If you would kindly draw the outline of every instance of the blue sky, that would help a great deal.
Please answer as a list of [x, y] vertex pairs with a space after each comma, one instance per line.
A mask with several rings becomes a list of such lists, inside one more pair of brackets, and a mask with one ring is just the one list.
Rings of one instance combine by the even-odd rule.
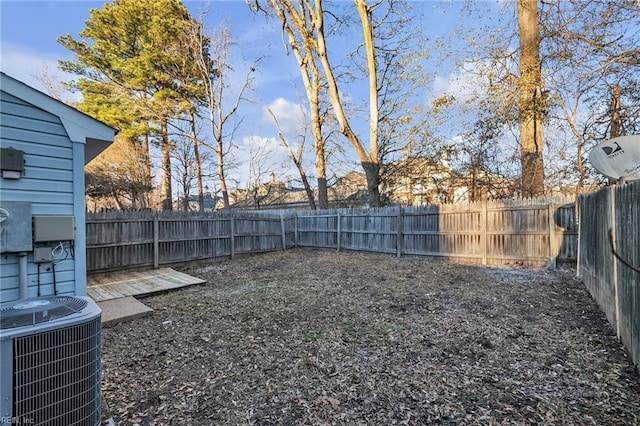
[[[262, 17], [253, 15], [243, 0], [202, 2], [198, 1], [184, 2], [194, 16], [198, 16], [204, 8], [209, 8], [205, 21], [210, 28], [217, 28], [223, 23], [231, 28], [233, 38], [240, 48], [236, 59], [237, 83], [244, 79], [245, 71], [256, 58], [263, 57], [257, 68], [253, 89], [248, 95], [250, 102], [244, 103], [240, 114], [243, 120], [235, 136], [235, 142], [240, 148], [235, 156], [240, 166], [237, 172], [239, 180], [243, 180], [247, 173], [247, 153], [253, 148], [267, 144], [272, 157], [271, 162], [279, 168], [278, 172], [283, 178], [293, 174], [293, 170], [276, 138], [277, 132], [266, 112], [266, 107], [271, 107], [279, 118], [284, 129], [294, 131], [300, 117], [299, 108], [304, 98], [300, 76], [294, 58], [285, 56], [279, 25], [275, 21], [267, 22]], [[47, 91], [39, 80], [45, 72], [56, 79], [66, 79], [57, 69], [57, 60], [62, 59], [73, 59], [73, 55], [56, 42], [57, 37], [68, 33], [76, 38], [92, 8], [101, 8], [105, 2], [81, 1], [14, 1], [0, 0], [0, 67], [2, 71], [40, 90]], [[440, 37], [456, 26], [461, 16], [449, 10], [457, 9], [456, 2], [442, 1], [427, 1], [414, 3], [424, 15], [424, 38]], [[459, 70], [442, 71], [434, 80], [432, 87], [424, 88], [426, 96], [435, 97], [446, 91], [461, 90]], [[353, 42], [360, 41], [361, 35], [357, 31], [353, 35]], [[350, 96], [359, 96], [358, 88], [353, 88]], [[313, 173], [312, 167], [307, 167], [309, 175]], [[314, 157], [308, 153], [306, 157], [309, 161]], [[233, 93], [234, 87], [233, 83], [229, 95]]]
[[[73, 55], [55, 40], [61, 35], [70, 34], [76, 38], [89, 14], [89, 9], [102, 7], [105, 2], [60, 0], [54, 1], [14, 1], [0, 0], [0, 17], [1, 65], [4, 72], [39, 89], [44, 89], [39, 79], [45, 70], [53, 76], [64, 76], [56, 69], [58, 60], [73, 59]], [[253, 15], [244, 1], [216, 1], [209, 3], [187, 0], [186, 5], [194, 16], [198, 16], [207, 6], [209, 10], [206, 16], [206, 23], [211, 29], [223, 24], [231, 26], [235, 42], [242, 47], [246, 67], [255, 57], [265, 56], [260, 67], [257, 80], [260, 89], [258, 101], [272, 98], [281, 92], [277, 87], [288, 80], [299, 79], [294, 61], [285, 57], [276, 27], [272, 25], [266, 25], [261, 17]]]

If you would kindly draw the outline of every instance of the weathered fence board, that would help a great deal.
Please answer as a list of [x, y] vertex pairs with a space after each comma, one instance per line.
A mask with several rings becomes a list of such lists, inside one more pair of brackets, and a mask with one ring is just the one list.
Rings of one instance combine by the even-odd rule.
[[[640, 268], [640, 181], [632, 184], [604, 188], [595, 193], [581, 196], [579, 200], [579, 236], [578, 273], [593, 297], [605, 314], [616, 331], [618, 337], [626, 347], [635, 365], [640, 364], [640, 273], [632, 268]], [[618, 254], [624, 262], [615, 257], [612, 244]]]
[[223, 212], [206, 215], [171, 212], [104, 212], [87, 214], [87, 270], [92, 272], [160, 265], [191, 260], [286, 249], [297, 246], [392, 253], [398, 255], [424, 255], [458, 259], [489, 265], [503, 264], [554, 265], [556, 261], [577, 261], [580, 276], [630, 352], [636, 365], [640, 360], [640, 274], [614, 258], [610, 248], [609, 229], [613, 231], [614, 246], [621, 256], [633, 265], [640, 266], [640, 182], [619, 187], [610, 187], [579, 198], [577, 210], [573, 201], [565, 198], [499, 201], [405, 208], [351, 209], [316, 211], [291, 211]]
[[336, 211], [330, 214], [326, 213], [311, 214], [302, 216], [298, 215], [296, 220], [297, 226], [297, 245], [301, 246], [325, 248], [341, 248], [338, 242], [338, 237], [340, 229], [340, 213]]
[[199, 259], [278, 250], [299, 246], [391, 253], [398, 255], [422, 255], [461, 259], [484, 264], [516, 263], [542, 265], [555, 260], [575, 260], [577, 234], [569, 227], [575, 224], [573, 204], [559, 204], [558, 200], [523, 200], [503, 202], [489, 202], [404, 208], [349, 209], [318, 211], [223, 212], [205, 215], [177, 212], [106, 212], [87, 214], [87, 264], [90, 272], [146, 266], [154, 266]]
[[607, 233], [611, 223], [610, 190], [605, 189], [595, 193], [580, 197], [579, 206], [580, 234], [580, 249], [578, 261], [578, 274], [583, 280], [587, 288], [607, 317], [612, 324], [616, 323], [616, 316], [615, 298], [613, 282], [613, 274], [614, 263], [612, 254], [607, 249], [609, 245]]
[[132, 218], [117, 217], [113, 218], [107, 218], [86, 222], [87, 262], [88, 271], [110, 270], [114, 265], [125, 265], [125, 267], [136, 267], [153, 265], [153, 217], [143, 219], [136, 215]]
[[574, 261], [576, 256], [577, 235], [574, 229], [564, 227], [576, 222], [566, 217], [573, 215], [574, 206], [565, 199], [548, 201], [537, 201], [477, 203], [406, 208], [336, 210], [297, 212], [298, 228], [298, 244], [304, 246], [384, 252], [389, 253], [463, 258], [485, 264], [522, 263], [532, 265], [540, 265], [556, 261]]

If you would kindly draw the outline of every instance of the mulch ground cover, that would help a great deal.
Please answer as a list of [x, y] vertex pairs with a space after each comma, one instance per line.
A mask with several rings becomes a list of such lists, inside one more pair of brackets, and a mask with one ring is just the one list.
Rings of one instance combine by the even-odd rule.
[[319, 250], [297, 249], [274, 253], [182, 265], [176, 269], [206, 279], [208, 283], [141, 299], [156, 311], [153, 315], [103, 329], [103, 396], [117, 425], [277, 425], [572, 424], [640, 424], [640, 379], [609, 324], [572, 270], [493, 268], [456, 264], [427, 258]]

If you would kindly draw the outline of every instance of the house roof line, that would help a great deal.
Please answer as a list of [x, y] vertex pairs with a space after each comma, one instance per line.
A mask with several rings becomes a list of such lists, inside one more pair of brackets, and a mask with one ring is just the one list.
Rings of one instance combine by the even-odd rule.
[[43, 110], [59, 117], [64, 128], [72, 142], [85, 144], [85, 156], [84, 160], [85, 165], [111, 144], [116, 134], [117, 130], [77, 109], [62, 102], [0, 71], [0, 89]]

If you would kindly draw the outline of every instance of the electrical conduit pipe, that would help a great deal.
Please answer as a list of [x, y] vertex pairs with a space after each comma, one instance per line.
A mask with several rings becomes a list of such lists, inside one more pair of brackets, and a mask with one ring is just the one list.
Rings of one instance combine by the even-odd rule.
[[24, 299], [28, 298], [28, 269], [27, 258], [28, 252], [21, 252], [18, 254], [19, 266], [19, 293], [20, 299]]

